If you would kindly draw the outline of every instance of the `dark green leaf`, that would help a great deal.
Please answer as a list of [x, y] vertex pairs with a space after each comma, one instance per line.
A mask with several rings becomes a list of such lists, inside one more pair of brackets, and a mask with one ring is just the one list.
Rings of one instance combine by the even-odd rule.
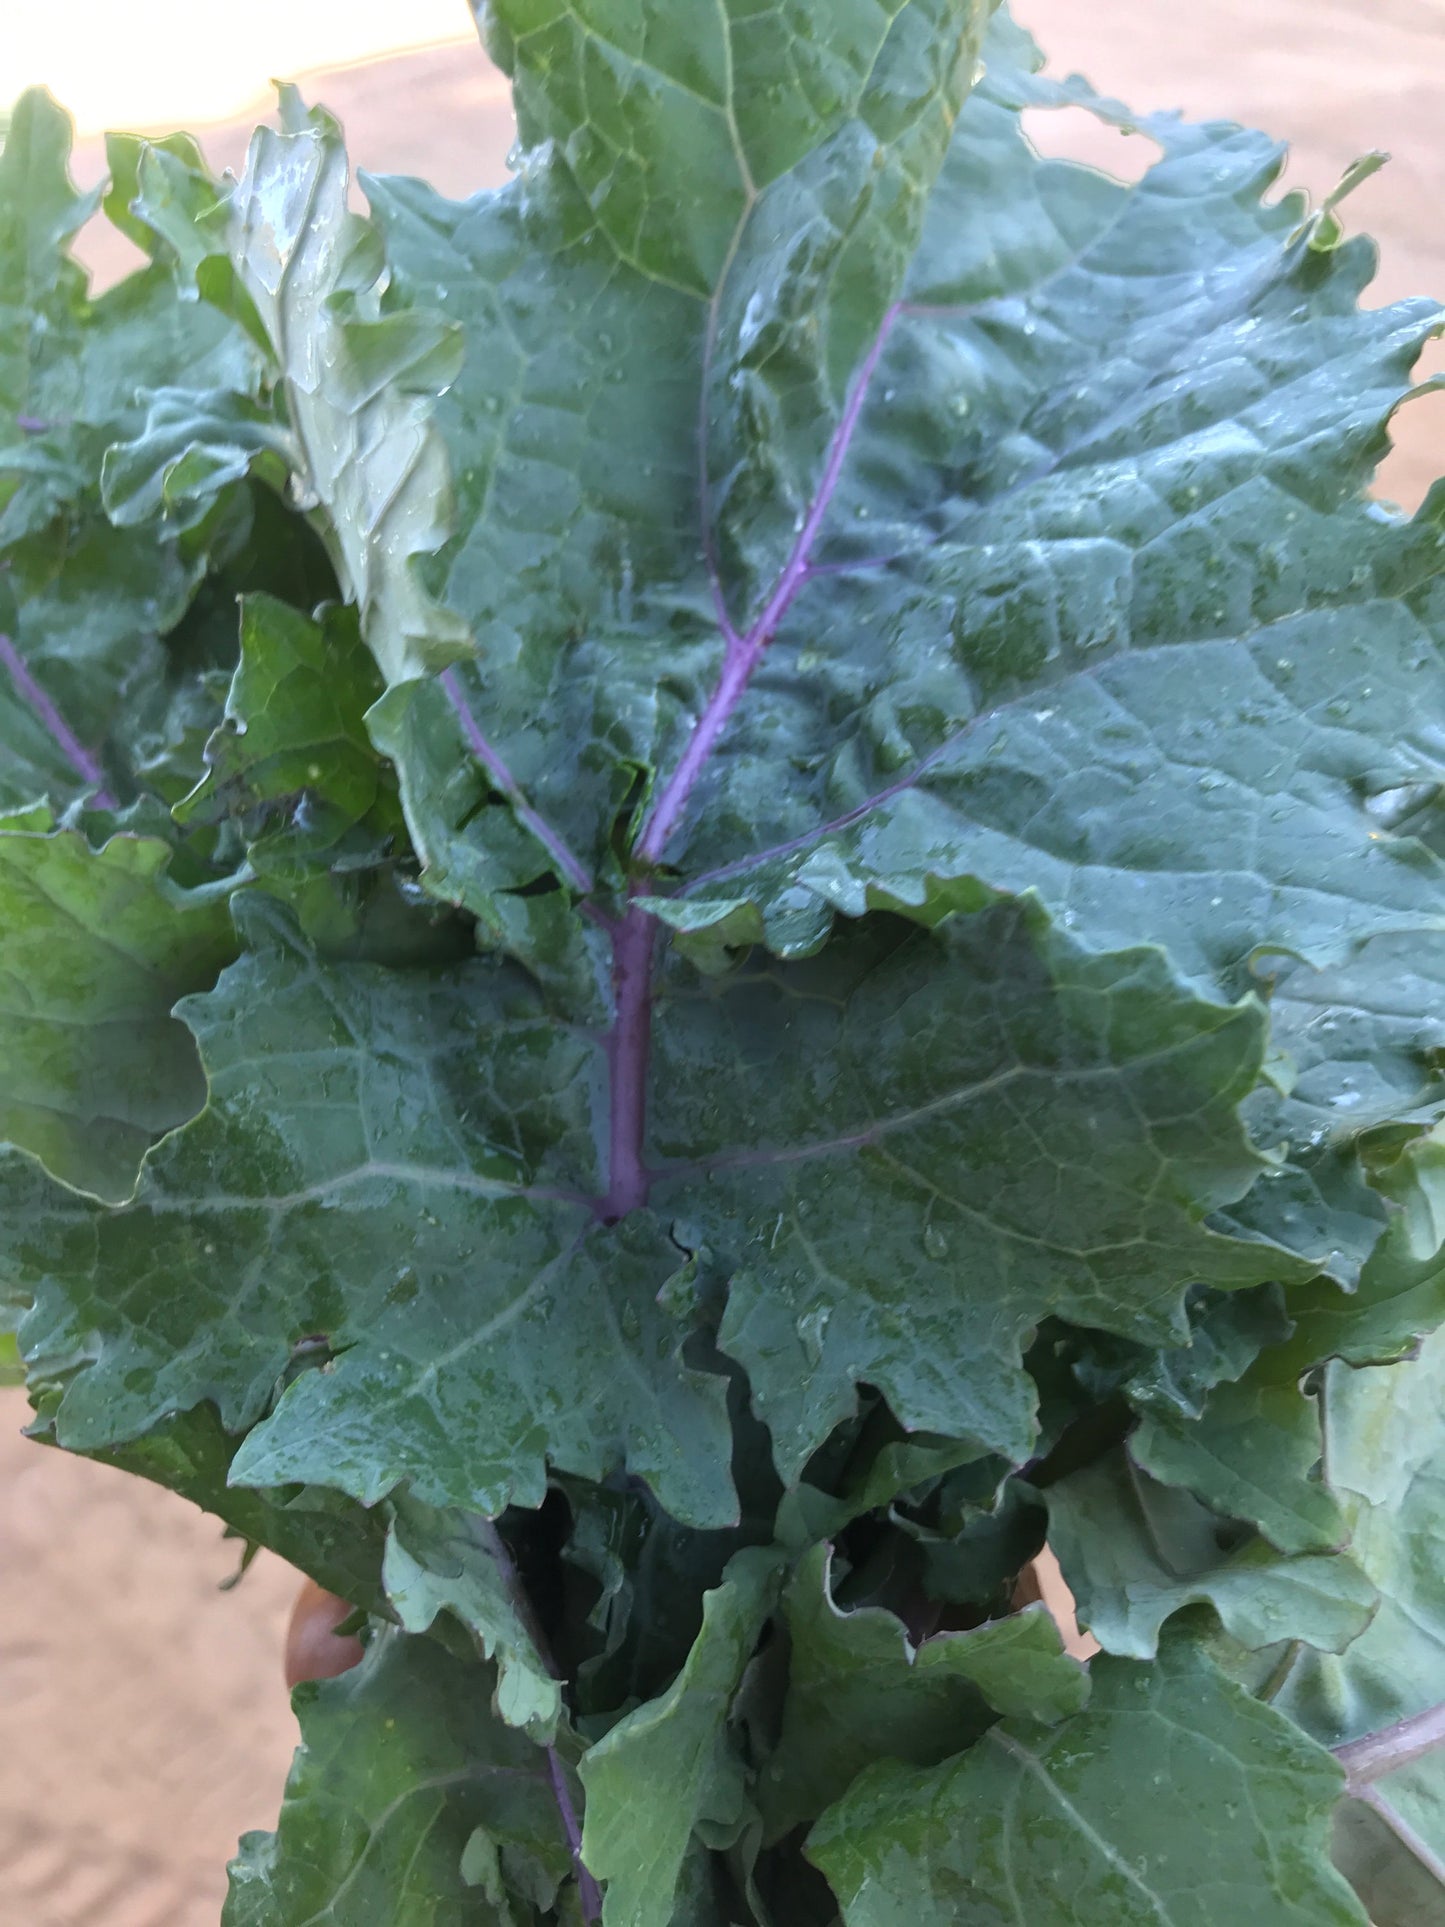
[[[1190, 1338], [1186, 1346], [1159, 1350], [1129, 1370], [1123, 1381], [1130, 1403], [1146, 1413], [1197, 1419], [1214, 1387], [1240, 1380], [1265, 1348], [1285, 1342], [1293, 1329], [1277, 1285], [1246, 1293], [1200, 1292], [1190, 1305]], [[1272, 1172], [1267, 1171], [1255, 1191], [1266, 1187]]]
[[449, 1611], [474, 1634], [486, 1659], [495, 1660], [498, 1670], [496, 1710], [505, 1723], [526, 1729], [536, 1741], [551, 1741], [562, 1710], [561, 1688], [538, 1649], [535, 1633], [523, 1616], [517, 1579], [495, 1526], [478, 1516], [433, 1509], [406, 1495], [394, 1499], [382, 1575], [388, 1601], [409, 1634], [427, 1631], [441, 1612]]
[[[1440, 312], [1426, 304], [1360, 315], [1354, 304], [1373, 263], [1356, 244], [1323, 257], [1292, 236], [1296, 210], [1261, 200], [1279, 162], [1271, 143], [1233, 127], [1148, 123], [1165, 159], [1133, 190], [1030, 154], [1017, 130], [1016, 75], [1005, 55], [965, 109], [911, 275], [910, 298], [891, 329], [804, 587], [688, 816], [680, 895], [658, 912], [699, 944], [757, 939], [790, 954], [822, 942], [832, 912], [887, 906], [929, 922], [991, 889], [1032, 890], [1097, 946], [1158, 939], [1199, 982], [1239, 990], [1251, 955], [1277, 949], [1330, 960], [1373, 931], [1434, 925], [1437, 860], [1410, 837], [1383, 830], [1369, 800], [1440, 775], [1420, 725], [1445, 699], [1422, 580], [1439, 569], [1440, 531], [1427, 517], [1411, 530], [1344, 505], [1382, 448], [1383, 419]], [[1029, 100], [1085, 101], [1087, 93], [1031, 88]], [[778, 742], [789, 745], [790, 777], [776, 777]]]
[[1080, 1710], [1088, 1696], [1088, 1674], [1064, 1653], [1055, 1623], [1042, 1605], [967, 1632], [941, 1633], [915, 1645], [893, 1613], [875, 1609], [842, 1613], [831, 1596], [828, 1552], [820, 1546], [801, 1562], [784, 1595], [784, 1615], [789, 1637], [788, 1681], [779, 1742], [762, 1775], [757, 1795], [771, 1839], [817, 1816], [844, 1792], [862, 1768], [880, 1759], [900, 1760], [916, 1766], [935, 1765], [983, 1734], [997, 1712], [1050, 1723]]
[[151, 1143], [195, 1114], [205, 1102], [205, 1082], [192, 1037], [170, 1014], [179, 996], [208, 987], [236, 952], [227, 888], [187, 894], [169, 880], [170, 849], [159, 841], [118, 835], [96, 851], [75, 831], [55, 831], [43, 810], [0, 822], [0, 1138], [39, 1159], [54, 1176], [80, 1191], [117, 1202], [132, 1192], [142, 1156]]
[[[374, 966], [320, 966], [266, 912], [254, 912], [247, 933], [254, 946], [209, 995], [182, 1004], [211, 1082], [209, 1109], [150, 1156], [134, 1204], [113, 1214], [59, 1191], [18, 1158], [0, 1168], [7, 1264], [22, 1293], [39, 1300], [22, 1333], [33, 1376], [64, 1384], [54, 1423], [60, 1442], [84, 1449], [136, 1436], [167, 1412], [213, 1398], [229, 1431], [257, 1424], [293, 1355], [324, 1337], [320, 1368], [301, 1371], [241, 1449], [231, 1476], [254, 1485], [325, 1482], [370, 1504], [408, 1477], [418, 1499], [495, 1514], [508, 1502], [540, 1503], [547, 1461], [596, 1479], [628, 1463], [679, 1517], [717, 1524], [734, 1516], [722, 1381], [688, 1370], [678, 1356], [685, 1332], [655, 1301], [680, 1255], [645, 1219], [614, 1235], [597, 1226], [585, 1192], [595, 1188], [594, 1042], [554, 1023], [525, 979], [485, 963], [405, 974]], [[611, 1390], [599, 1394], [596, 1370], [613, 1359]]]
[[1438, 1742], [1422, 1753], [1387, 1743], [1390, 1729], [1445, 1703], [1445, 1340], [1438, 1332], [1415, 1359], [1383, 1370], [1331, 1365], [1325, 1377], [1326, 1469], [1332, 1485], [1352, 1501], [1352, 1552], [1380, 1592], [1380, 1607], [1368, 1630], [1338, 1657], [1288, 1649], [1266, 1684], [1274, 1703], [1324, 1743], [1354, 1751], [1373, 1734], [1388, 1737], [1360, 1767], [1359, 1794], [1380, 1803], [1375, 1815], [1394, 1844], [1361, 1816], [1343, 1818], [1346, 1869], [1357, 1877], [1372, 1912], [1377, 1886], [1383, 1896], [1419, 1888], [1422, 1867], [1435, 1908], [1445, 1903], [1445, 1748]]
[[306, 813], [289, 840], [288, 849], [321, 857], [348, 832], [363, 824], [374, 838], [402, 832], [394, 788], [365, 730], [364, 713], [379, 691], [379, 676], [357, 637], [354, 612], [332, 608], [318, 622], [267, 595], [247, 597], [241, 606], [240, 662], [227, 700], [226, 721], [206, 745], [207, 776], [174, 811], [179, 821], [211, 819], [280, 803]]
[[540, 1868], [555, 1892], [569, 1870], [566, 1840], [549, 1781], [547, 1754], [491, 1715], [491, 1669], [459, 1662], [434, 1641], [381, 1632], [358, 1667], [336, 1679], [301, 1686], [295, 1695], [302, 1735], [276, 1834], [248, 1834], [232, 1867], [224, 1927], [291, 1927], [316, 1919], [431, 1927], [528, 1927], [537, 1917], [523, 1900], [514, 1910], [508, 1891], [534, 1884]]
[[[0, 1158], [0, 1266], [45, 1436], [174, 1484], [366, 1606], [402, 1622], [351, 1680], [307, 1695], [308, 1745], [278, 1840], [245, 1846], [228, 1919], [596, 1927], [649, 1927], [849, 1927], [1360, 1922], [1324, 1855], [1330, 1804], [1354, 1879], [1386, 1908], [1445, 1866], [1436, 1754], [1399, 1736], [1438, 1718], [1438, 1339], [1400, 1366], [1444, 1315], [1445, 486], [1409, 521], [1362, 498], [1439, 307], [1359, 308], [1374, 260], [1325, 207], [1272, 198], [1280, 151], [1243, 130], [1150, 119], [1050, 80], [1020, 30], [979, 0], [485, 0], [484, 27], [518, 89], [515, 179], [467, 202], [369, 179], [359, 219], [335, 122], [287, 89], [236, 185], [211, 180], [192, 141], [114, 139], [106, 211], [151, 262], [94, 302], [68, 248], [91, 205], [68, 185], [64, 118], [38, 94], [20, 104], [0, 166], [0, 796], [2, 843], [68, 847], [87, 876], [152, 848], [131, 1055], [34, 1009], [80, 954], [95, 1015], [126, 999], [125, 915], [83, 891], [81, 947], [37, 905], [10, 1004], [21, 1147]], [[63, 1093], [61, 1151], [94, 1160], [75, 1091], [134, 1106], [139, 1183], [88, 1196], [37, 1162], [36, 1065]], [[1161, 159], [1136, 187], [1037, 154], [1021, 116], [1053, 106], [1145, 133]], [[1087, 1619], [1120, 1655], [1095, 1662], [1093, 1705], [1044, 1613], [1008, 1610], [1046, 1520]], [[171, 1010], [187, 915], [234, 879], [240, 956], [216, 986]]]
[[1340, 1555], [1308, 1553], [1282, 1557], [1264, 1541], [1180, 1491], [1157, 1482], [1119, 1451], [1049, 1487], [1049, 1538], [1073, 1594], [1080, 1621], [1109, 1652], [1139, 1659], [1153, 1659], [1164, 1620], [1197, 1602], [1211, 1605], [1231, 1638], [1252, 1652], [1291, 1638], [1330, 1652], [1340, 1652], [1370, 1624], [1379, 1597], [1357, 1562]]
[[744, 1671], [777, 1595], [778, 1561], [774, 1554], [761, 1550], [737, 1554], [718, 1588], [705, 1596], [702, 1628], [680, 1675], [664, 1695], [632, 1711], [584, 1756], [581, 1772], [587, 1797], [582, 1846], [583, 1863], [606, 1885], [604, 1927], [670, 1927], [679, 1875], [693, 1831], [702, 1825], [731, 1840], [741, 1829], [747, 1812], [745, 1767], [727, 1731], [728, 1712]]
[[919, 1772], [891, 1763], [869, 1769], [812, 1830], [807, 1849], [839, 1894], [848, 1927], [991, 1927], [1006, 1922], [1026, 1927], [1155, 1927], [1211, 1927], [1227, 1921], [1267, 1927], [1361, 1927], [1365, 1916], [1327, 1859], [1329, 1813], [1344, 1780], [1340, 1768], [1293, 1727], [1224, 1679], [1186, 1640], [1165, 1645], [1153, 1667], [1120, 1660], [1095, 1660], [1089, 1710], [1051, 1730], [1007, 1721], [955, 1761]]
[[583, 1623], [569, 1630], [578, 1681], [576, 1699], [579, 1727], [593, 1738], [608, 1730], [620, 1709], [661, 1696], [682, 1669], [702, 1626], [704, 1597], [721, 1585], [728, 1561], [743, 1543], [768, 1543], [767, 1522], [745, 1518], [742, 1530], [701, 1531], [683, 1526], [663, 1511], [645, 1488], [630, 1480], [624, 1488], [602, 1488], [563, 1478], [573, 1525], [563, 1551]]
[[1209, 1393], [1200, 1416], [1189, 1424], [1172, 1418], [1146, 1418], [1130, 1440], [1130, 1454], [1143, 1471], [1165, 1484], [1185, 1487], [1217, 1512], [1252, 1523], [1283, 1553], [1336, 1550], [1348, 1537], [1348, 1523], [1328, 1486], [1317, 1476], [1322, 1452], [1318, 1402], [1300, 1388], [1298, 1367], [1287, 1348], [1264, 1356], [1240, 1379], [1222, 1384]]
[[[1046, 1313], [1160, 1344], [1184, 1337], [1183, 1289], [1199, 1278], [1238, 1288], [1304, 1270], [1279, 1250], [1222, 1239], [1199, 1222], [1204, 1211], [1245, 1189], [1261, 1167], [1240, 1133], [1234, 1107], [1256, 1078], [1263, 1016], [1251, 1002], [1229, 1009], [1195, 1002], [1170, 982], [1156, 952], [1090, 957], [1028, 907], [999, 907], [923, 935], [881, 920], [836, 941], [824, 958], [780, 972], [762, 961], [722, 980], [676, 978], [656, 1013], [651, 1147], [662, 1178], [652, 1198], [688, 1246], [704, 1243], [735, 1265], [719, 1342], [748, 1372], [757, 1408], [773, 1430], [779, 1470], [790, 1483], [833, 1425], [853, 1411], [858, 1379], [879, 1388], [904, 1427], [945, 1434], [1022, 1461], [1033, 1442], [1033, 1388], [1021, 1366], [1021, 1345]], [[786, 1057], [827, 1072], [780, 1080], [775, 1067]]]
[[842, 1490], [834, 1496], [805, 1479], [785, 1494], [776, 1527], [781, 1541], [802, 1543], [835, 1535], [858, 1516], [888, 1506], [911, 1488], [933, 1480], [960, 1465], [980, 1463], [969, 1443], [925, 1436], [891, 1441], [856, 1468], [852, 1468]]
[[249, 395], [259, 377], [260, 359], [236, 327], [209, 308], [180, 302], [167, 267], [154, 261], [92, 301], [68, 248], [76, 230], [94, 210], [100, 193], [78, 198], [69, 183], [70, 122], [46, 95], [34, 90], [22, 98], [9, 127], [0, 172], [0, 560], [6, 573], [0, 624], [0, 806], [105, 790], [107, 780], [134, 781], [131, 706], [138, 683], [150, 695], [168, 671], [158, 640], [181, 621], [200, 585], [210, 548], [229, 541], [235, 519], [220, 510], [197, 522], [185, 544], [165, 529], [119, 532], [106, 521], [100, 502], [100, 468], [107, 444], [141, 430], [147, 390], [173, 380], [179, 368], [202, 390]]

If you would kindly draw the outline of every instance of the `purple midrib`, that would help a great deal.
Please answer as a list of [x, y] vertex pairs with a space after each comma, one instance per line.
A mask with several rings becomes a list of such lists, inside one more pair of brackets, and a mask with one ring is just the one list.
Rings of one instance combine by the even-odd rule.
[[635, 850], [639, 858], [649, 866], [659, 862], [697, 781], [742, 698], [753, 673], [808, 577], [811, 553], [833, 501], [876, 370], [903, 304], [890, 305], [856, 376], [828, 452], [819, 486], [791, 551], [758, 617], [743, 635], [725, 626], [728, 639], [721, 674], [677, 765], [644, 824]]
[[[791, 550], [757, 618], [743, 634], [733, 629], [719, 595], [719, 626], [727, 642], [720, 676], [673, 772], [644, 823], [636, 845], [636, 857], [649, 868], [660, 861], [698, 781], [744, 695], [750, 679], [809, 576], [810, 556], [829, 512], [877, 368], [902, 307], [890, 305], [855, 378], [830, 444], [819, 485]], [[612, 924], [614, 1016], [606, 1041], [610, 1080], [607, 1192], [599, 1202], [599, 1215], [610, 1222], [647, 1203], [652, 1175], [643, 1162], [647, 1074], [651, 1043], [651, 975], [658, 928], [654, 917], [635, 902]], [[634, 895], [642, 888], [642, 879], [631, 880]]]
[[50, 737], [79, 776], [95, 790], [93, 801], [98, 808], [113, 808], [114, 799], [105, 791], [101, 765], [69, 727], [57, 706], [34, 678], [19, 650], [9, 635], [0, 633], [0, 657], [17, 691]]

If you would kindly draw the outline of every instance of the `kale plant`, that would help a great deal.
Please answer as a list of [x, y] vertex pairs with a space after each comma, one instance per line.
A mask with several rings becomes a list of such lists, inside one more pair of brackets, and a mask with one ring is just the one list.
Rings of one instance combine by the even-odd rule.
[[[1445, 486], [1409, 519], [1364, 496], [1439, 306], [1359, 307], [1375, 258], [1326, 206], [1270, 197], [1281, 150], [1237, 126], [1148, 119], [1046, 77], [1029, 37], [984, 0], [482, 0], [481, 31], [514, 88], [520, 140], [510, 184], [456, 204], [418, 180], [362, 178], [369, 215], [352, 212], [340, 130], [288, 90], [237, 182], [212, 180], [193, 141], [113, 138], [103, 194], [71, 188], [66, 117], [40, 92], [14, 108], [0, 178], [0, 1249], [39, 1438], [168, 1485], [353, 1603], [369, 1629], [357, 1669], [298, 1691], [303, 1737], [277, 1831], [241, 1841], [226, 1926], [987, 1927], [1420, 1927], [1445, 1901]], [[1146, 135], [1160, 159], [1135, 187], [1034, 151], [1020, 116], [1065, 105]], [[1081, 1665], [1023, 1581], [1047, 1539], [1103, 1652]], [[69, 244], [101, 207], [148, 261], [94, 298]]]

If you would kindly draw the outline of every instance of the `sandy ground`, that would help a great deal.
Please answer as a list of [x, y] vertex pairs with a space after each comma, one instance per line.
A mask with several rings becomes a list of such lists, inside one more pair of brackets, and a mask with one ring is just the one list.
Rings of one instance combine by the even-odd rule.
[[[239, 1830], [272, 1821], [295, 1732], [280, 1680], [280, 1647], [295, 1576], [263, 1558], [235, 1593], [217, 1590], [236, 1562], [218, 1527], [169, 1495], [19, 1439], [24, 1401], [7, 1392], [0, 1400], [0, 1916], [2, 1927], [213, 1927], [224, 1890], [223, 1866]], [[1350, 202], [1347, 218], [1382, 241], [1378, 298], [1445, 289], [1441, 108], [1445, 101], [1445, 0], [1020, 0], [1019, 10], [1065, 70], [1080, 69], [1135, 107], [1169, 104], [1266, 126], [1295, 143], [1289, 179], [1325, 193], [1356, 154], [1393, 148], [1397, 159]], [[342, 115], [358, 163], [375, 171], [425, 174], [457, 195], [502, 179], [513, 131], [505, 90], [472, 40], [310, 79], [306, 90]], [[1445, 461], [1445, 396], [1407, 409], [1383, 489], [1411, 504]], [[1143, 143], [1099, 142], [1079, 118], [1071, 129], [1062, 117], [1039, 138], [1136, 173]], [[216, 164], [239, 166], [252, 117], [199, 131]], [[92, 264], [107, 279], [125, 266], [124, 247], [93, 246]], [[104, 153], [89, 141], [76, 158], [82, 179], [99, 176]]]

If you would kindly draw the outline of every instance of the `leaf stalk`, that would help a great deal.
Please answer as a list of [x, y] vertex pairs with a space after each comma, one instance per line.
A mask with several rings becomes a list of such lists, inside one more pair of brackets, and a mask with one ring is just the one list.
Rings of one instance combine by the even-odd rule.
[[460, 721], [469, 746], [521, 823], [545, 849], [559, 873], [573, 888], [585, 895], [594, 888], [593, 878], [563, 838], [528, 801], [507, 764], [481, 729], [474, 716], [453, 670], [442, 671], [438, 681]]
[[654, 917], [634, 902], [612, 928], [614, 1020], [606, 1040], [610, 1077], [610, 1109], [608, 1189], [600, 1207], [604, 1222], [612, 1222], [647, 1203], [650, 1177], [643, 1162], [647, 1075], [651, 1044], [651, 978], [658, 926]]
[[[554, 1744], [545, 1747], [550, 1785], [566, 1837], [578, 1885], [580, 1904], [585, 1927], [597, 1927], [602, 1917], [602, 1900], [599, 1885], [581, 1858], [582, 1829], [560, 1755]], [[520, 1620], [547, 1671], [556, 1679], [563, 1679], [513, 1557], [494, 1520], [479, 1516], [476, 1522], [478, 1535], [500, 1572]]]
[[1445, 1744], [1445, 1702], [1381, 1730], [1335, 1748], [1335, 1755], [1348, 1775], [1347, 1791], [1354, 1797], [1361, 1797], [1364, 1789], [1376, 1781], [1413, 1763]]

